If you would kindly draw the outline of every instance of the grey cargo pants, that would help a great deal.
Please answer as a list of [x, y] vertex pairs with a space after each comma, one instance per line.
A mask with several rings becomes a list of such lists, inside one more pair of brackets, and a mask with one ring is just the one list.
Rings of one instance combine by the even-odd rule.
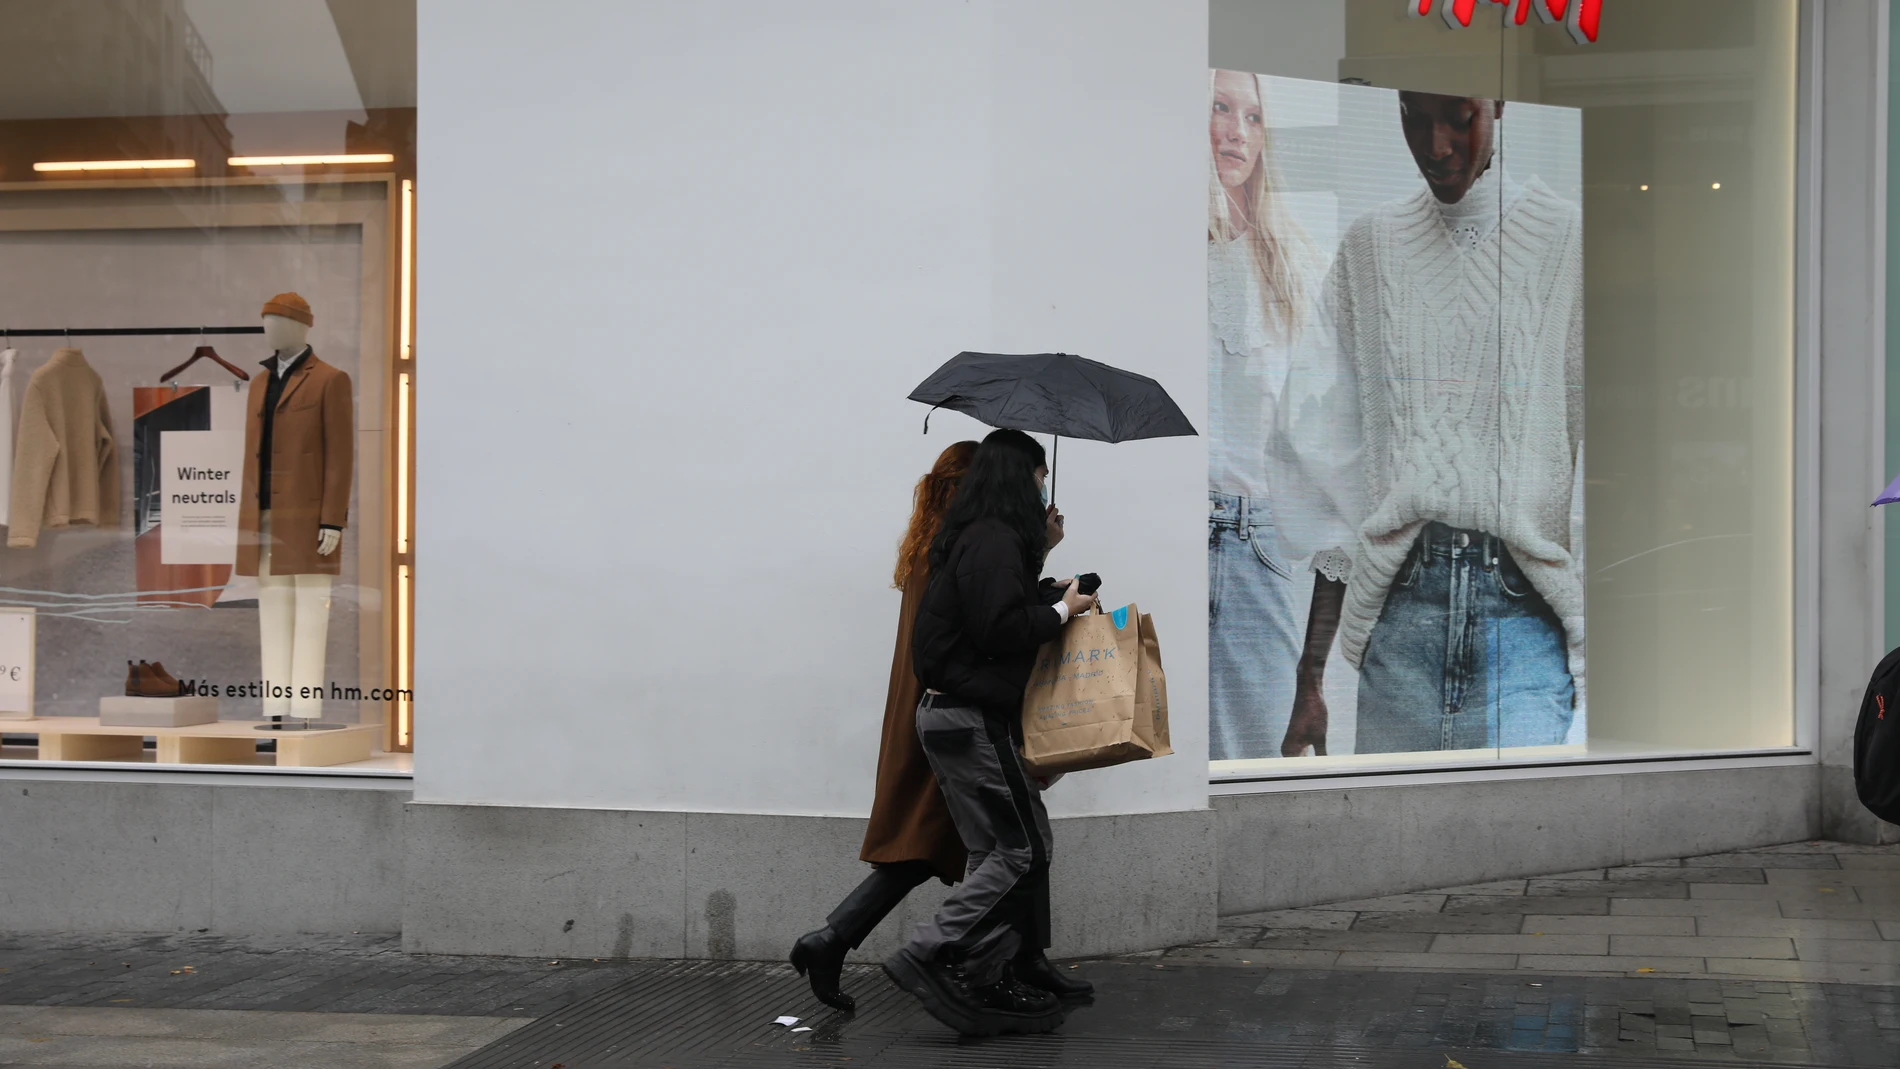
[[1038, 790], [1024, 770], [1007, 723], [961, 701], [941, 695], [925, 695], [917, 711], [917, 731], [959, 834], [971, 857], [967, 878], [950, 893], [933, 919], [918, 926], [907, 948], [920, 959], [961, 962], [969, 981], [981, 986], [999, 980], [1008, 963], [1025, 950], [1036, 952], [1047, 945], [1046, 883], [1053, 843], [1047, 814]]

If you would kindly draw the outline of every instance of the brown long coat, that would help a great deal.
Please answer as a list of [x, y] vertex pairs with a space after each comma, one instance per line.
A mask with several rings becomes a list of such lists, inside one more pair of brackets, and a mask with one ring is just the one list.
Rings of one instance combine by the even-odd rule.
[[887, 863], [917, 860], [928, 861], [943, 880], [954, 883], [963, 879], [969, 854], [959, 837], [916, 732], [915, 711], [923, 690], [912, 669], [911, 640], [916, 609], [927, 584], [926, 568], [918, 566], [904, 588], [884, 720], [872, 812], [860, 856], [866, 862]]
[[[272, 574], [340, 574], [342, 548], [324, 557], [317, 553], [320, 525], [346, 526], [353, 471], [354, 440], [352, 387], [348, 374], [318, 359], [313, 350], [286, 378], [273, 421], [270, 467]], [[251, 380], [247, 407], [245, 464], [240, 501], [237, 574], [257, 576], [260, 556], [259, 459], [268, 376], [275, 372], [269, 367]]]

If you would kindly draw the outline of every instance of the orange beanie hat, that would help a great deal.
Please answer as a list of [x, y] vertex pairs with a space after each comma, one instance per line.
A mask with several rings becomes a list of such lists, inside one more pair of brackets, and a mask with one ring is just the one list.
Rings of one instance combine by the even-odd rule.
[[310, 306], [306, 300], [295, 292], [285, 292], [273, 297], [263, 305], [261, 314], [279, 316], [300, 322], [307, 326], [313, 326], [314, 319]]

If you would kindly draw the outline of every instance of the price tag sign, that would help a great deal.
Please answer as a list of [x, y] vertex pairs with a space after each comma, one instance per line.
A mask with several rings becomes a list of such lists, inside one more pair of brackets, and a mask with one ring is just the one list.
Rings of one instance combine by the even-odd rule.
[[0, 719], [14, 720], [34, 718], [34, 674], [36, 639], [36, 612], [30, 608], [0, 608]]

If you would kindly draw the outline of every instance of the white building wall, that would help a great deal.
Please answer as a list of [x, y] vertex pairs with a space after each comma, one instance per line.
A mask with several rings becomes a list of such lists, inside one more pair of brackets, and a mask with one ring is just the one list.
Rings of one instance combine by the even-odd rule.
[[[1190, 415], [1205, 412], [1202, 161], [1208, 9], [1196, 0], [614, 4], [423, 0], [419, 14], [419, 430], [416, 797], [419, 802], [831, 815], [867, 812], [898, 601], [888, 574], [913, 483], [946, 444], [983, 428], [943, 413], [920, 435], [924, 412], [904, 395], [958, 350], [1077, 352], [1159, 377]], [[1119, 445], [1063, 444], [1057, 491], [1071, 528], [1050, 569], [1101, 572], [1108, 596], [1155, 613], [1171, 673], [1175, 758], [1068, 779], [1049, 798], [1058, 815], [1154, 812], [1206, 806], [1204, 446], [1188, 439]]]

